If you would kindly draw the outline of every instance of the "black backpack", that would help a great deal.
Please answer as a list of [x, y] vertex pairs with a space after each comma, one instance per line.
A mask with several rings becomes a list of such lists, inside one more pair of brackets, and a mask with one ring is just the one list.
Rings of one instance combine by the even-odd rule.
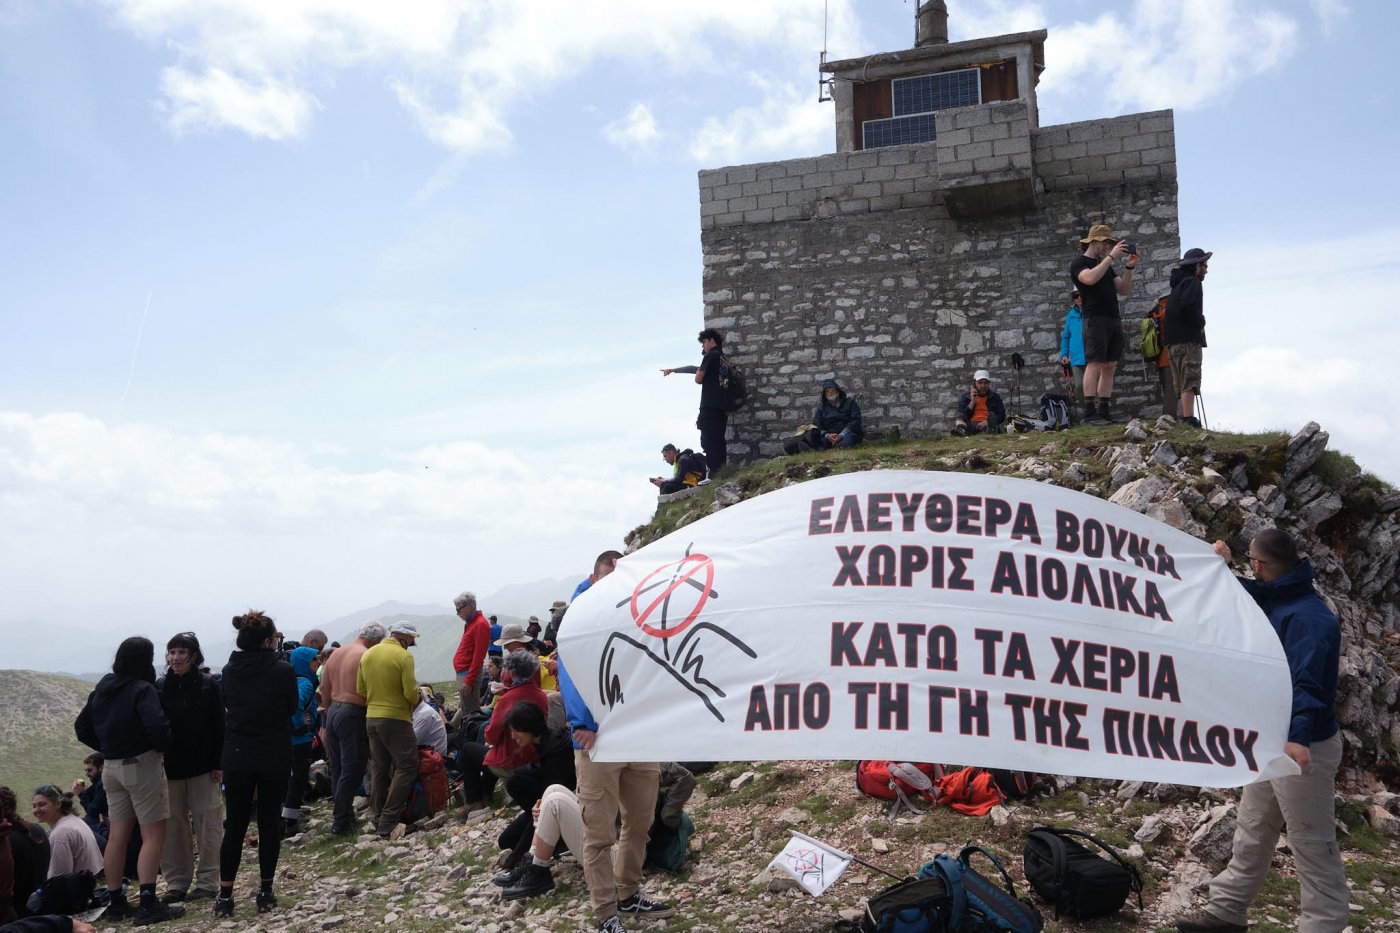
[[92, 903], [96, 884], [93, 872], [85, 871], [65, 873], [47, 879], [37, 893], [38, 901], [37, 913], [71, 915], [88, 909]]
[[[1130, 893], [1136, 893], [1142, 910], [1142, 882], [1138, 871], [1109, 845], [1096, 837], [1076, 830], [1036, 827], [1028, 835], [1023, 854], [1024, 873], [1030, 886], [1043, 898], [1054, 905], [1057, 917], [1062, 911], [1072, 917], [1086, 919], [1108, 915], [1120, 910]], [[1071, 836], [1086, 838], [1112, 857], [1112, 862], [1075, 841]]]
[[696, 474], [702, 479], [706, 476], [708, 469], [707, 463], [703, 456], [688, 448], [678, 454], [676, 475], [678, 479], [684, 480], [685, 476], [692, 473]]
[[997, 786], [1007, 798], [1016, 799], [1026, 799], [1032, 796], [1037, 790], [1038, 776], [1033, 772], [993, 768], [988, 770]]
[[746, 380], [742, 372], [722, 356], [719, 373], [719, 386], [728, 393], [728, 410], [732, 412], [741, 409], [748, 399], [748, 389]]

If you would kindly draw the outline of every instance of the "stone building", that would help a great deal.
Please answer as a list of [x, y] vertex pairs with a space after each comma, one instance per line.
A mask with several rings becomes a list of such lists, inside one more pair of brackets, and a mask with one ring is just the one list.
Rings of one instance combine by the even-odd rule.
[[[1045, 30], [949, 43], [944, 0], [933, 0], [920, 8], [917, 48], [824, 64], [836, 106], [836, 153], [816, 157], [713, 169], [699, 172], [705, 325], [725, 332], [727, 353], [748, 375], [751, 402], [731, 419], [730, 457], [742, 462], [779, 453], [781, 436], [809, 418], [822, 378], [834, 375], [861, 403], [869, 427], [918, 437], [948, 430], [958, 396], [977, 368], [988, 368], [1009, 408], [1031, 412], [1044, 391], [1059, 391], [1059, 333], [1070, 298], [1069, 266], [1089, 225], [1105, 222], [1145, 254], [1131, 296], [1120, 299], [1127, 349], [1118, 371], [1115, 408], [1120, 413], [1161, 411], [1155, 377], [1136, 355], [1138, 323], [1161, 293], [1179, 252], [1173, 113], [1167, 110], [1054, 126], [1039, 125], [1035, 87], [1044, 65]], [[1026, 361], [1015, 390], [1012, 354]]]

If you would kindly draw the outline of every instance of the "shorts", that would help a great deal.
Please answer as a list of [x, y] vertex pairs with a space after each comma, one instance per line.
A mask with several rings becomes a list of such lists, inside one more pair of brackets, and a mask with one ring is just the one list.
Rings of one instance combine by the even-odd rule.
[[1083, 322], [1083, 338], [1086, 363], [1115, 363], [1120, 360], [1124, 346], [1124, 341], [1121, 322], [1118, 318], [1097, 316], [1085, 318]]
[[1168, 354], [1173, 378], [1178, 394], [1189, 392], [1199, 395], [1201, 390], [1202, 368], [1202, 346], [1192, 343], [1169, 345]]
[[109, 819], [114, 822], [135, 819], [139, 825], [147, 825], [165, 820], [169, 817], [169, 804], [166, 777], [161, 756], [153, 750], [133, 758], [107, 760], [103, 772], [103, 781], [108, 800]]

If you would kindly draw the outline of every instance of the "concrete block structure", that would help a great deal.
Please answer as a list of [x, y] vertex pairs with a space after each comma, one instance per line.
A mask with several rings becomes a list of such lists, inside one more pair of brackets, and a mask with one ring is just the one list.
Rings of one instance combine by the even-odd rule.
[[[1072, 290], [1067, 270], [1089, 225], [1103, 222], [1138, 245], [1145, 257], [1131, 296], [1119, 300], [1128, 347], [1120, 366], [1114, 395], [1119, 412], [1159, 413], [1156, 377], [1136, 355], [1138, 322], [1166, 287], [1170, 269], [1180, 255], [1173, 114], [1165, 110], [1057, 126], [1039, 127], [1034, 87], [1043, 64], [1044, 31], [947, 44], [946, 12], [936, 0], [920, 8], [920, 48], [828, 64], [837, 119], [835, 154], [699, 172], [705, 325], [725, 332], [727, 355], [749, 375], [750, 403], [730, 418], [730, 456], [741, 462], [779, 453], [781, 437], [809, 418], [822, 379], [833, 375], [860, 400], [868, 426], [920, 437], [948, 430], [958, 396], [979, 367], [989, 369], [1008, 407], [1031, 412], [1043, 391], [1059, 391], [1059, 335]], [[1013, 394], [1012, 353], [1026, 362]]]

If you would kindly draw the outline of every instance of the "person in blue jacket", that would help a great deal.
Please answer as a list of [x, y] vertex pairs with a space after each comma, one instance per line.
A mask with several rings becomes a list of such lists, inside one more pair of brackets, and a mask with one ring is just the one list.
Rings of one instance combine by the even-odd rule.
[[1076, 289], [1072, 294], [1072, 303], [1066, 314], [1061, 336], [1060, 351], [1060, 364], [1071, 368], [1073, 388], [1076, 401], [1083, 401], [1083, 379], [1086, 363], [1083, 338], [1082, 298]]
[[292, 762], [288, 785], [282, 806], [283, 838], [294, 836], [300, 831], [300, 810], [307, 787], [309, 770], [313, 754], [313, 743], [318, 727], [318, 709], [315, 691], [316, 677], [313, 665], [320, 653], [316, 648], [301, 646], [291, 651], [288, 660], [296, 675], [297, 705], [292, 717]]
[[[642, 895], [641, 886], [649, 830], [653, 821], [661, 770], [659, 762], [594, 762], [589, 753], [601, 728], [573, 682], [561, 654], [557, 670], [559, 689], [572, 732], [579, 803], [582, 809], [584, 828], [584, 848], [581, 857], [591, 905], [599, 922], [598, 933], [624, 933], [620, 915], [657, 919], [673, 916], [675, 908]], [[591, 585], [614, 570], [616, 558], [601, 569], [595, 563], [595, 573], [587, 582]]]
[[[1180, 933], [1247, 930], [1247, 910], [1268, 877], [1280, 832], [1285, 825], [1301, 888], [1301, 909], [1297, 929], [1309, 933], [1343, 930], [1348, 924], [1348, 888], [1336, 837], [1334, 813], [1335, 779], [1342, 755], [1342, 741], [1335, 711], [1340, 649], [1340, 623], [1315, 588], [1311, 560], [1300, 556], [1291, 537], [1279, 529], [1265, 529], [1252, 539], [1247, 556], [1255, 577], [1240, 582], [1265, 613], [1280, 639], [1291, 671], [1292, 695], [1287, 740], [1282, 751], [1302, 768], [1302, 774], [1247, 784], [1240, 800], [1230, 863], [1211, 881], [1209, 905], [1202, 911], [1177, 921]], [[1228, 562], [1232, 556], [1228, 545], [1218, 540], [1213, 547]]]

